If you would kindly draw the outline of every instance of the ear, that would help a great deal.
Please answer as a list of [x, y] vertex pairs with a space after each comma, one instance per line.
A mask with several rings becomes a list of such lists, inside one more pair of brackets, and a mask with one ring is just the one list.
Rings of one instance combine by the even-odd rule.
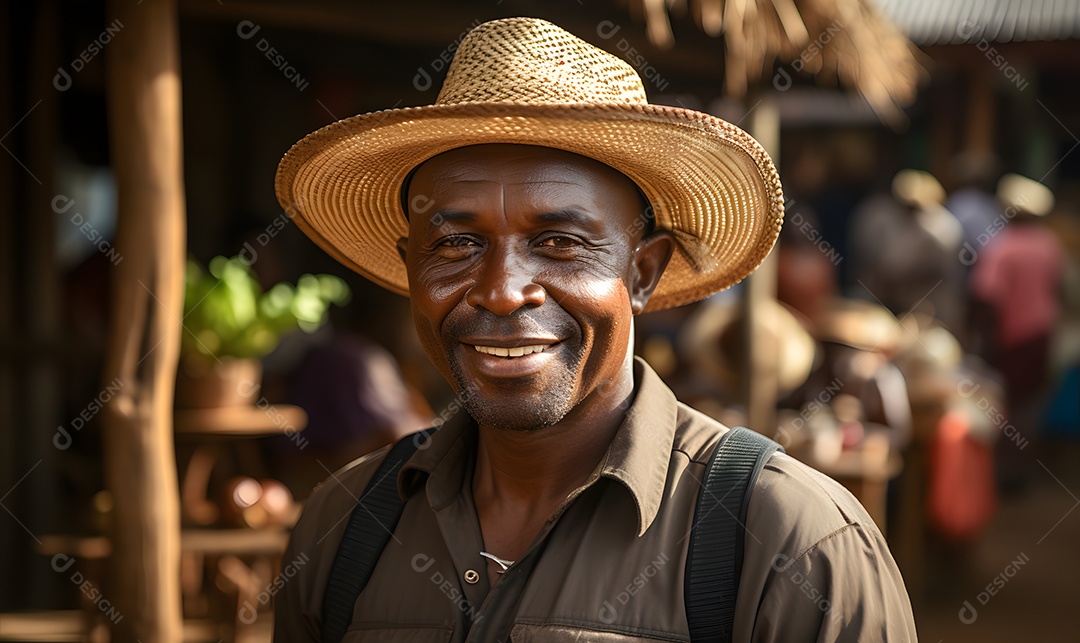
[[641, 240], [634, 251], [633, 263], [632, 282], [628, 284], [632, 310], [635, 315], [643, 312], [655, 289], [674, 251], [675, 245], [673, 236], [667, 230], [657, 230]]
[[408, 237], [402, 237], [398, 239], [396, 244], [397, 250], [402, 260], [406, 265], [408, 264], [407, 259]]

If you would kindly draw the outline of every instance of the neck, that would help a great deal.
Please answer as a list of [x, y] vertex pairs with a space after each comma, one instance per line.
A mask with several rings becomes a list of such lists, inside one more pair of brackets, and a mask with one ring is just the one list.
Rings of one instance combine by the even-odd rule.
[[544, 513], [544, 519], [576, 488], [585, 482], [603, 457], [622, 422], [633, 393], [632, 357], [619, 384], [612, 382], [601, 390], [595, 391], [555, 425], [531, 431], [514, 431], [480, 426], [473, 486], [474, 497], [478, 507], [485, 504], [512, 507], [527, 514]]

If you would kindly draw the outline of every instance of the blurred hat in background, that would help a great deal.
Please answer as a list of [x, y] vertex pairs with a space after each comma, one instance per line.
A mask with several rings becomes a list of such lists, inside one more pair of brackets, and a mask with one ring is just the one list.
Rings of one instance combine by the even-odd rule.
[[1044, 216], [1050, 213], [1053, 209], [1055, 202], [1054, 196], [1051, 190], [1041, 183], [1018, 174], [1011, 173], [1005, 175], [999, 180], [997, 190], [997, 197], [1007, 211], [1019, 212], [1035, 216]]
[[817, 338], [822, 341], [834, 342], [862, 350], [890, 354], [894, 354], [906, 348], [908, 335], [905, 331], [904, 324], [914, 325], [912, 322], [898, 320], [887, 308], [874, 303], [862, 300], [837, 298], [831, 302], [817, 323]]
[[923, 208], [944, 204], [946, 193], [942, 185], [933, 175], [926, 171], [911, 169], [905, 169], [896, 174], [892, 183], [892, 195], [900, 202], [912, 207]]
[[[745, 344], [743, 331], [745, 323], [743, 308], [735, 301], [722, 304], [706, 304], [699, 308], [687, 322], [679, 338], [680, 352], [685, 355], [703, 372], [713, 375], [729, 391], [737, 391], [745, 374], [742, 369], [741, 352]], [[775, 346], [776, 364], [766, 364], [765, 368], [774, 369], [780, 397], [786, 396], [804, 383], [811, 373], [815, 358], [815, 341], [793, 313], [780, 303], [771, 300], [764, 304], [760, 317], [769, 343]]]

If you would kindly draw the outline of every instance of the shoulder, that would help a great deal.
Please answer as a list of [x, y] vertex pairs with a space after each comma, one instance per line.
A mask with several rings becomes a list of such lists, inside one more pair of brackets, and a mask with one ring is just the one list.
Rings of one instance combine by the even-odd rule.
[[275, 616], [278, 633], [290, 640], [306, 640], [301, 634], [314, 636], [319, 630], [323, 598], [331, 569], [351, 514], [368, 483], [389, 451], [389, 446], [358, 459], [333, 473], [319, 485], [305, 504], [301, 517], [294, 527], [287, 550], [283, 558], [283, 565], [293, 563], [297, 573], [276, 598]]
[[846, 527], [857, 527], [877, 531], [876, 525], [856, 498], [839, 483], [820, 472], [785, 454], [779, 453], [773, 456], [762, 471], [750, 499], [746, 527], [756, 529], [767, 535], [773, 549], [797, 558], [825, 538]]
[[707, 465], [720, 438], [731, 429], [707, 415], [679, 401], [677, 405], [676, 427], [673, 445], [673, 450], [681, 453], [693, 463], [703, 466]]
[[386, 457], [391, 447], [387, 446], [357, 459], [331, 474], [317, 486], [304, 506], [302, 514], [294, 529], [292, 538], [294, 542], [306, 540], [312, 535], [321, 542], [321, 549], [335, 548], [344, 532], [347, 521], [341, 519], [351, 513], [375, 472]]
[[[784, 534], [785, 542], [773, 544], [783, 546], [784, 551], [804, 550], [835, 531], [846, 526], [868, 526], [876, 530], [876, 526], [856, 498], [841, 485], [824, 474], [783, 453], [777, 453], [772, 456], [763, 469], [752, 492], [748, 509], [747, 526], [773, 535]], [[692, 463], [702, 466], [707, 465], [721, 437], [731, 429], [712, 418], [680, 402], [678, 406], [676, 434], [673, 449], [684, 454]]]
[[738, 611], [736, 629], [745, 635], [752, 631], [754, 640], [769, 641], [818, 640], [855, 641], [868, 639], [912, 641], [916, 636], [910, 603], [903, 580], [882, 533], [856, 498], [836, 481], [785, 454], [775, 454], [763, 470], [749, 502], [738, 602], [755, 607]]

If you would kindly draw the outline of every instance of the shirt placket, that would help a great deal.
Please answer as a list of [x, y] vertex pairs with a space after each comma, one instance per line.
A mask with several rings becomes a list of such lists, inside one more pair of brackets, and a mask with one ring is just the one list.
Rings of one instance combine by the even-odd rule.
[[[523, 556], [512, 564], [490, 590], [485, 588], [486, 594], [465, 640], [470, 642], [508, 641], [518, 604], [548, 541], [549, 536], [561, 517], [579, 496], [595, 483], [599, 476], [595, 472], [584, 485], [573, 491], [545, 523]], [[481, 532], [471, 500], [471, 489], [464, 489], [462, 501], [471, 509], [471, 518], [477, 534]], [[486, 566], [481, 566], [481, 576], [486, 578]]]

